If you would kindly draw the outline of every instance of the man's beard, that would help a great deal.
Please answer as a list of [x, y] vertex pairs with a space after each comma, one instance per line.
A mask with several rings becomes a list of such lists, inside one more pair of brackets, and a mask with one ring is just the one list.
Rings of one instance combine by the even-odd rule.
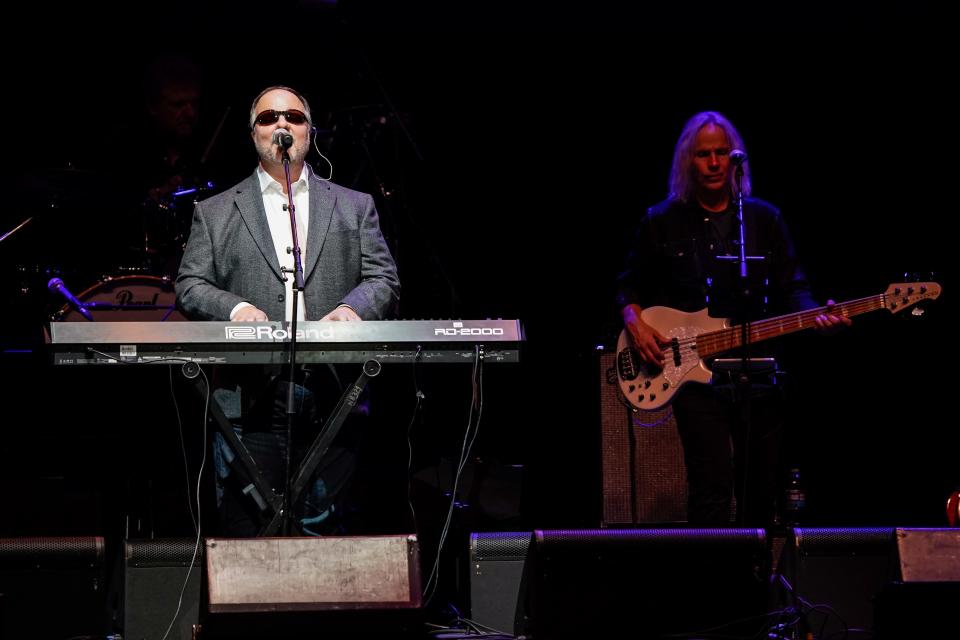
[[[258, 140], [255, 145], [259, 157], [264, 164], [280, 164], [283, 155], [277, 151], [277, 147], [269, 141], [263, 142]], [[292, 164], [298, 164], [304, 161], [309, 149], [307, 141], [295, 141], [294, 145], [288, 150], [289, 156]]]

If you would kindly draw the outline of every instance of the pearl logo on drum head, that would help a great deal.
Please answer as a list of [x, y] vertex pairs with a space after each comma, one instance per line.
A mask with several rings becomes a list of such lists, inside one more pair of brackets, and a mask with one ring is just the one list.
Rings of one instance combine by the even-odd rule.
[[[176, 309], [174, 286], [168, 278], [144, 275], [127, 275], [115, 277], [106, 277], [76, 296], [83, 308], [91, 314], [94, 321], [109, 322], [144, 321], [148, 322], [187, 321], [186, 317]], [[88, 321], [80, 311], [66, 304], [51, 318], [55, 321]]]

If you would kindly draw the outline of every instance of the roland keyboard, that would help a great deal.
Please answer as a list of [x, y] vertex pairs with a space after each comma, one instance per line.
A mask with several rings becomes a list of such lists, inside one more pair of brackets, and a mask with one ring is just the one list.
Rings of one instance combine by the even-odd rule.
[[[290, 331], [287, 322], [75, 322], [50, 322], [50, 347], [55, 365], [79, 365], [157, 362], [167, 359], [173, 362], [191, 361], [201, 364], [281, 364], [289, 361]], [[342, 362], [363, 362], [373, 359], [384, 364], [394, 362], [471, 362], [481, 352], [485, 362], [518, 362], [523, 333], [519, 320], [399, 320], [354, 322], [308, 321], [298, 323], [296, 346], [298, 363]]]

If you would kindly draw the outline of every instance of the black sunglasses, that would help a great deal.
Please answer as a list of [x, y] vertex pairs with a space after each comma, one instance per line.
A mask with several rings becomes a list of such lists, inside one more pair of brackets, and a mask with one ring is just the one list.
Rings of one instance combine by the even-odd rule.
[[307, 122], [307, 117], [302, 111], [296, 110], [277, 111], [272, 109], [263, 111], [256, 116], [254, 120], [255, 124], [262, 126], [270, 125], [278, 122], [280, 117], [283, 116], [289, 124], [300, 125]]

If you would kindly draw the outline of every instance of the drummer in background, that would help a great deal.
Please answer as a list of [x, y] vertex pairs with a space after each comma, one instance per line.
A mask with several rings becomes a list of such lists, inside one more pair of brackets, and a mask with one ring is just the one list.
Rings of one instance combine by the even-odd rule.
[[196, 134], [200, 123], [201, 74], [199, 68], [187, 58], [176, 56], [164, 56], [153, 60], [148, 67], [143, 82], [145, 113], [148, 118], [143, 146], [137, 146], [148, 151], [142, 165], [148, 198], [158, 204], [169, 201], [172, 194], [184, 187], [197, 186], [190, 184], [199, 172], [203, 152]]
[[177, 193], [199, 188], [202, 178], [203, 142], [198, 134], [200, 125], [202, 81], [200, 69], [190, 59], [181, 56], [165, 55], [153, 59], [147, 65], [142, 83], [143, 109], [142, 135], [140, 144], [133, 145], [134, 155], [129, 169], [137, 174], [131, 176], [131, 186], [136, 188], [142, 225], [136, 236], [128, 239], [132, 251], [131, 264], [119, 266], [133, 269], [142, 269], [154, 275], [175, 276], [178, 267], [191, 206], [179, 206]]
[[132, 144], [124, 145], [126, 153], [119, 168], [122, 180], [121, 195], [130, 203], [122, 225], [126, 227], [118, 247], [123, 253], [116, 266], [118, 273], [136, 272], [175, 278], [189, 228], [194, 201], [216, 194], [217, 180], [209, 173], [210, 157], [216, 150], [219, 131], [227, 116], [226, 110], [210, 114], [215, 121], [201, 120], [203, 86], [201, 70], [193, 60], [182, 55], [164, 54], [153, 58], [146, 64], [142, 78], [142, 112], [139, 122], [130, 123], [133, 129], [128, 135]]

